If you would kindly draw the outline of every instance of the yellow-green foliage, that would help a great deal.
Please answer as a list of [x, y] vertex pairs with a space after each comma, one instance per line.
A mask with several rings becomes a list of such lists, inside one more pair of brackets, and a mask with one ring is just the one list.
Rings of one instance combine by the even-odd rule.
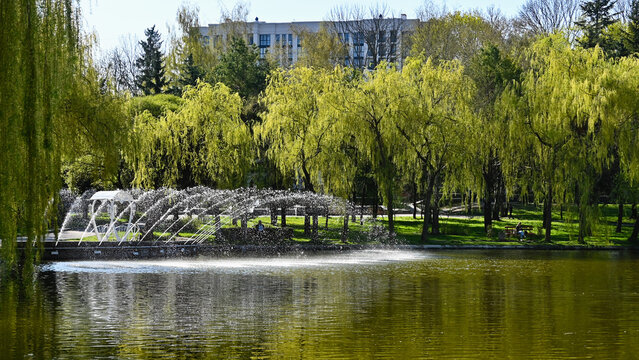
[[501, 44], [502, 40], [502, 34], [479, 14], [463, 13], [457, 11], [438, 18], [433, 18], [419, 24], [414, 34], [411, 38], [412, 44], [411, 52], [413, 56], [424, 55], [436, 62], [448, 60], [460, 60], [464, 65], [483, 47], [489, 44]]
[[321, 25], [319, 31], [315, 32], [308, 31], [304, 29], [294, 29], [293, 31], [297, 37], [301, 38], [301, 52], [295, 65], [303, 67], [311, 67], [316, 69], [323, 68], [321, 69], [331, 70], [337, 65], [344, 62], [344, 58], [348, 56], [348, 50], [344, 43], [339, 38], [336, 33], [329, 30], [325, 25]]
[[[319, 183], [323, 184], [327, 190], [337, 193], [343, 192], [348, 181], [344, 177], [353, 171], [344, 157], [344, 153], [339, 151], [341, 139], [335, 128], [339, 118], [323, 116], [325, 112], [320, 106], [322, 97], [333, 82], [338, 81], [335, 74], [319, 69], [297, 67], [289, 71], [277, 70], [272, 73], [262, 101], [268, 110], [263, 116], [263, 123], [255, 126], [254, 131], [256, 140], [268, 147], [266, 155], [271, 158], [283, 174], [299, 174], [304, 180], [307, 189], [316, 190]], [[337, 174], [341, 180], [334, 179]]]
[[534, 44], [525, 55], [530, 68], [524, 75], [520, 88], [513, 88], [505, 94], [502, 107], [513, 120], [510, 127], [510, 151], [521, 155], [519, 161], [528, 161], [527, 154], [532, 154], [535, 164], [529, 177], [523, 179], [534, 187], [538, 195], [547, 194], [551, 187], [556, 194], [568, 190], [575, 181], [582, 183], [592, 180], [592, 176], [584, 176], [583, 172], [591, 169], [598, 171], [609, 162], [612, 137], [612, 119], [604, 113], [612, 90], [607, 85], [614, 63], [605, 59], [599, 48], [589, 49], [573, 49], [563, 37], [556, 35], [541, 40]]
[[616, 145], [619, 154], [622, 170], [635, 187], [639, 184], [639, 88], [639, 59], [633, 55], [632, 57], [624, 58], [615, 63], [605, 80], [604, 85], [611, 93], [605, 105], [604, 116], [611, 122], [607, 140]]
[[252, 143], [249, 129], [240, 119], [242, 103], [240, 97], [223, 84], [212, 85], [200, 82], [197, 87], [187, 88], [183, 96], [184, 104], [176, 111], [167, 111], [166, 115], [157, 118], [147, 111], [136, 116], [132, 137], [132, 145], [128, 151], [127, 159], [133, 166], [135, 176], [133, 184], [144, 187], [165, 186], [173, 187], [180, 186], [181, 178], [186, 171], [192, 176], [192, 181], [199, 184], [205, 184], [222, 188], [241, 185], [246, 171], [249, 167], [252, 160]]
[[132, 98], [129, 102], [129, 113], [131, 117], [133, 117], [146, 111], [149, 111], [151, 115], [157, 118], [164, 115], [170, 111], [175, 112], [183, 105], [184, 101], [181, 97], [169, 94], [156, 94], [158, 95], [153, 95], [137, 97]]
[[469, 158], [467, 150], [474, 137], [470, 127], [472, 123], [472, 115], [469, 107], [474, 90], [472, 83], [463, 73], [463, 68], [458, 61], [445, 62], [435, 65], [431, 59], [409, 58], [395, 84], [387, 84], [391, 88], [397, 89], [397, 98], [392, 101], [395, 105], [395, 114], [389, 123], [389, 131], [405, 143], [396, 149], [398, 167], [407, 172], [418, 163], [422, 171], [418, 172], [417, 180], [423, 177], [443, 177], [445, 168], [450, 170], [464, 165]]
[[[47, 232], [49, 222], [55, 218], [56, 199], [60, 186], [61, 158], [73, 158], [88, 149], [101, 158], [107, 171], [114, 169], [117, 161], [118, 145], [114, 135], [120, 134], [123, 121], [120, 99], [101, 88], [86, 47], [81, 40], [75, 2], [64, 0], [18, 0], [0, 2], [0, 117], [0, 237], [5, 268], [14, 268], [16, 251], [15, 240], [18, 234], [25, 235], [32, 241]], [[29, 253], [26, 269], [32, 259]]]

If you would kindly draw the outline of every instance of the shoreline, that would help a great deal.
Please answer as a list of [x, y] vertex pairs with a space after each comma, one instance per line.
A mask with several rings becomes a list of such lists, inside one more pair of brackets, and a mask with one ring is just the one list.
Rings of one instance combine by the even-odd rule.
[[[42, 262], [59, 261], [107, 260], [120, 260], [211, 256], [221, 256], [254, 254], [267, 256], [311, 252], [330, 252], [376, 250], [518, 250], [532, 251], [536, 250], [571, 251], [606, 251], [629, 252], [639, 251], [639, 247], [619, 246], [573, 246], [550, 244], [492, 245], [459, 245], [449, 244], [445, 245], [431, 244], [420, 245], [358, 244], [289, 244], [267, 245], [215, 245], [193, 244], [178, 242], [168, 244], [147, 242], [143, 243], [127, 243], [119, 246], [114, 243], [93, 244], [89, 242], [73, 242], [65, 241], [58, 244], [45, 242], [42, 257]], [[19, 247], [24, 249], [24, 242], [20, 242]]]

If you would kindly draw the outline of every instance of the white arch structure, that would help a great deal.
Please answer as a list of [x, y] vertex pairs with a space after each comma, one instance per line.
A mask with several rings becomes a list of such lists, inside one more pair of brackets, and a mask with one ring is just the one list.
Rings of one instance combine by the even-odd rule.
[[[108, 239], [112, 233], [119, 242], [126, 241], [128, 236], [133, 233], [131, 229], [133, 225], [132, 222], [135, 212], [135, 202], [133, 198], [128, 192], [120, 190], [114, 191], [98, 191], [89, 199], [93, 201], [90, 206], [92, 216], [89, 224], [96, 236], [99, 244]], [[118, 224], [120, 216], [116, 212], [116, 203], [129, 203], [129, 220], [125, 230], [125, 235], [121, 237], [118, 232], [121, 228]], [[96, 218], [95, 207], [98, 202], [102, 202], [98, 209], [102, 207], [106, 203], [108, 212], [110, 217], [110, 221], [108, 225], [97, 226], [95, 219]]]

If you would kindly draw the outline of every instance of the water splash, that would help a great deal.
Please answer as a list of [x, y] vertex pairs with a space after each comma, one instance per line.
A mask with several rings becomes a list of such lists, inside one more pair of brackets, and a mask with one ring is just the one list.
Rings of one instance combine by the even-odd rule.
[[[241, 219], [245, 222], [253, 218], [267, 214], [269, 210], [279, 207], [301, 207], [306, 214], [330, 213], [335, 216], [343, 216], [349, 214], [353, 208], [346, 200], [326, 195], [296, 191], [247, 188], [241, 188], [233, 190], [220, 190], [200, 186], [182, 190], [164, 189], [145, 191], [137, 189], [125, 191], [134, 201], [127, 204], [115, 204], [111, 209], [105, 201], [96, 208], [88, 219], [83, 219], [78, 212], [79, 208], [89, 208], [91, 191], [76, 199], [65, 217], [60, 233], [59, 239], [72, 239], [74, 234], [64, 234], [72, 231], [66, 228], [72, 219], [75, 228], [85, 229], [76, 238], [82, 240], [89, 235], [93, 223], [105, 222], [104, 218], [110, 218], [108, 225], [95, 226], [99, 240], [101, 230], [107, 234], [124, 221], [128, 220], [129, 224], [122, 239], [135, 238], [139, 241], [153, 239], [155, 230], [165, 235], [165, 242], [170, 242], [178, 239], [185, 242], [202, 243], [212, 238], [224, 225], [236, 219]], [[193, 230], [191, 237], [178, 236], [196, 220], [205, 220]], [[136, 210], [135, 214], [124, 220], [127, 213], [134, 206]], [[107, 216], [108, 210], [118, 215], [111, 217]], [[108, 242], [112, 239], [101, 239]], [[146, 227], [147, 222], [152, 226]]]

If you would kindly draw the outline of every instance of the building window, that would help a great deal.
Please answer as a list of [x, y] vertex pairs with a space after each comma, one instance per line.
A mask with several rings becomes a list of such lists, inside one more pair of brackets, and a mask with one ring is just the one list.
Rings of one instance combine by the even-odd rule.
[[290, 47], [292, 47], [293, 43], [293, 39], [292, 34], [288, 34], [287, 37], [288, 35], [288, 40], [287, 45]]
[[254, 43], [254, 41], [253, 34], [249, 34], [248, 33], [247, 38], [248, 41], [247, 41], [249, 45], [253, 45]]
[[353, 35], [353, 39], [354, 45], [359, 46], [363, 46], [364, 44], [364, 37], [362, 33], [356, 33]]
[[280, 34], [276, 34], [275, 44], [276, 42], [276, 44], [280, 43]]
[[301, 42], [301, 37], [298, 36], [297, 39], [297, 47], [300, 48], [302, 47]]
[[260, 58], [264, 59], [268, 51], [268, 48], [264, 47], [260, 47]]
[[350, 34], [348, 33], [338, 33], [338, 36], [341, 42], [345, 44], [349, 44], [350, 42]]
[[266, 47], [270, 47], [271, 43], [271, 41], [270, 34], [260, 34], [259, 37], [259, 47], [262, 48]]

